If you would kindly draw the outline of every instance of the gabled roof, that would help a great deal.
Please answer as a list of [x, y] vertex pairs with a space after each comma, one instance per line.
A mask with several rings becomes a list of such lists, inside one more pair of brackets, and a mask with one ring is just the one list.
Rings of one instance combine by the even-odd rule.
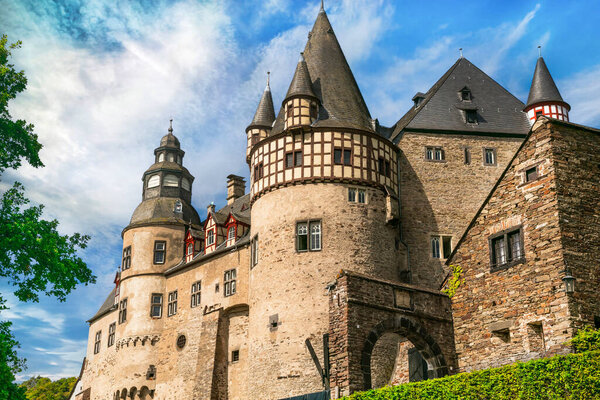
[[270, 86], [268, 82], [266, 86], [261, 98], [253, 119], [248, 128], [255, 126], [266, 127], [271, 128], [273, 123], [275, 119], [275, 114], [272, 97]]
[[211, 216], [217, 224], [223, 226], [227, 221], [227, 219], [230, 214], [234, 214], [238, 220], [249, 225], [250, 225], [250, 216], [251, 212], [250, 201], [250, 194], [248, 193], [236, 199], [232, 203], [225, 206], [219, 210], [214, 212], [210, 212], [204, 224], [205, 227], [208, 220]]
[[527, 103], [527, 107], [528, 107], [534, 104], [549, 101], [555, 101], [564, 103], [568, 105], [563, 99], [547, 67], [543, 58], [539, 57], [537, 61], [536, 66], [531, 85]]
[[[418, 107], [412, 107], [396, 124], [391, 139], [397, 138], [405, 130], [433, 130], [456, 131], [464, 133], [511, 134], [526, 135], [530, 126], [526, 115], [523, 111], [523, 103], [465, 58], [460, 58], [455, 63], [429, 90]], [[466, 124], [462, 110], [467, 109], [476, 109], [478, 114], [479, 122], [475, 124]], [[471, 101], [462, 101], [460, 97], [460, 91], [466, 86], [471, 92]]]
[[[331, 26], [326, 13], [322, 9], [319, 13], [311, 32], [303, 54], [307, 65], [315, 95], [320, 101], [319, 118], [312, 126], [319, 127], [339, 127], [374, 131], [371, 116], [354, 77]], [[284, 127], [284, 120], [283, 109], [280, 110], [271, 134], [276, 134], [282, 132]]]
[[110, 312], [117, 309], [117, 305], [115, 303], [114, 305], [116, 290], [114, 287], [100, 308], [94, 316], [90, 318], [87, 322], [90, 323]]

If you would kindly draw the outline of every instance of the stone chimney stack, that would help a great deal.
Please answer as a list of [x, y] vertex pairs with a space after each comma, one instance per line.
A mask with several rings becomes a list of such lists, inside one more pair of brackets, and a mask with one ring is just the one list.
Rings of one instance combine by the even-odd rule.
[[245, 181], [243, 177], [237, 176], [232, 174], [227, 177], [228, 178], [227, 185], [227, 205], [231, 204], [238, 198], [245, 194]]
[[207, 215], [211, 213], [211, 212], [214, 213], [215, 211], [215, 206], [214, 202], [211, 202], [207, 207]]

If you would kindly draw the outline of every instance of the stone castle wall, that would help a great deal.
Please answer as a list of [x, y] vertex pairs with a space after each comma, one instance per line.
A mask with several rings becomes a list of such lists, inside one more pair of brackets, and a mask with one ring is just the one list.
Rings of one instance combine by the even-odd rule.
[[[412, 283], [437, 289], [445, 277], [444, 258], [432, 258], [430, 240], [432, 235], [451, 236], [453, 248], [489, 192], [521, 143], [523, 138], [508, 138], [426, 133], [414, 133], [406, 132], [398, 143], [401, 152], [399, 157], [400, 169], [400, 189], [402, 232], [403, 240], [409, 246]], [[427, 147], [442, 148], [445, 156], [444, 161], [427, 161], [425, 155]], [[483, 148], [496, 149], [496, 165], [484, 165], [483, 156]], [[470, 164], [465, 164], [465, 147], [470, 151]]]

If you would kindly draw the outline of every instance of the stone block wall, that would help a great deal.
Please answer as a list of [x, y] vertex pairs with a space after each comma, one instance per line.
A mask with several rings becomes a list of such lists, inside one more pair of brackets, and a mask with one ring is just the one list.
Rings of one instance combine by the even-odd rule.
[[[463, 267], [465, 282], [458, 290], [452, 301], [456, 346], [460, 371], [468, 371], [498, 366], [524, 360], [568, 352], [569, 348], [562, 344], [572, 336], [568, 299], [562, 282], [563, 252], [557, 205], [556, 171], [553, 157], [555, 137], [547, 126], [538, 126], [526, 141], [515, 157], [511, 165], [466, 233], [450, 263]], [[520, 228], [522, 237], [523, 257], [496, 269], [492, 263], [490, 238], [497, 233]], [[537, 167], [538, 177], [527, 182], [527, 171]]]
[[[412, 283], [434, 289], [438, 289], [445, 276], [444, 259], [432, 258], [430, 239], [432, 235], [451, 236], [453, 248], [500, 175], [516, 151], [523, 139], [518, 137], [491, 137], [468, 135], [405, 132], [398, 144], [401, 151], [399, 158], [402, 237], [409, 247]], [[427, 161], [425, 155], [427, 147], [442, 148], [444, 155], [444, 161]], [[495, 149], [496, 161], [495, 165], [484, 165], [483, 148]], [[470, 162], [465, 164], [465, 148], [470, 152]]]

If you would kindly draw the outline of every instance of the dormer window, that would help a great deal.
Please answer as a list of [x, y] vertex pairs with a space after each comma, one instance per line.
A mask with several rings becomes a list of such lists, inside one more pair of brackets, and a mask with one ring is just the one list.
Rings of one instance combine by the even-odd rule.
[[210, 245], [214, 244], [214, 232], [215, 231], [211, 230], [207, 232], [206, 242], [206, 246], [210, 246]]
[[477, 118], [477, 114], [476, 110], [466, 110], [465, 112], [466, 122], [471, 124], [475, 124], [478, 122]]
[[235, 240], [235, 226], [231, 226], [228, 231], [228, 240]]
[[471, 95], [471, 91], [467, 88], [466, 87], [462, 89], [460, 93], [461, 93], [461, 100], [464, 101], [471, 101], [472, 99]]

